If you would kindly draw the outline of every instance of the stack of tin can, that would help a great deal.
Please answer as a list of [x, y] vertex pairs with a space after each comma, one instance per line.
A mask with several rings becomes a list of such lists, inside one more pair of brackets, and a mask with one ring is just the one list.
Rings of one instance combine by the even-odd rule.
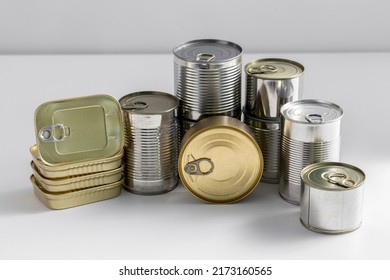
[[180, 138], [182, 138], [188, 129], [194, 125], [197, 121], [207, 117], [220, 115], [229, 116], [237, 118], [241, 118], [241, 58], [242, 50], [240, 46], [234, 43], [228, 41], [211, 39], [204, 39], [186, 42], [177, 46], [173, 51], [174, 55], [174, 91], [179, 100], [178, 114], [180, 133]]
[[302, 98], [302, 83], [304, 68], [300, 63], [290, 60], [274, 58], [267, 58], [254, 61], [249, 63], [245, 66], [246, 80], [245, 106], [243, 112], [243, 120], [253, 131], [264, 156], [264, 169], [262, 182], [269, 183], [278, 184], [280, 180], [280, 155], [281, 133], [281, 117], [280, 110], [283, 105], [289, 102]]
[[122, 172], [123, 142], [122, 116], [119, 104], [116, 99], [108, 95], [94, 95], [92, 96], [52, 101], [45, 103], [38, 107], [35, 113], [35, 127], [37, 144], [32, 146], [30, 150], [33, 159], [31, 165], [33, 174], [30, 178], [33, 185], [35, 195], [49, 208], [56, 209], [63, 209], [112, 198], [121, 193], [123, 178]]

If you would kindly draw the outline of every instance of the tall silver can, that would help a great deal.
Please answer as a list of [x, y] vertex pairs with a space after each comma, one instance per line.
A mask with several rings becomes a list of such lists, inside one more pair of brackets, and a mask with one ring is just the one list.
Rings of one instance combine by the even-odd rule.
[[282, 121], [281, 160], [281, 176], [279, 190], [282, 197], [287, 201], [293, 204], [300, 205], [301, 181], [300, 175], [303, 168], [313, 163], [329, 161], [338, 161], [340, 156], [340, 143], [341, 121], [343, 110], [337, 105], [330, 102], [319, 100], [308, 100], [293, 101], [281, 107]]
[[247, 124], [252, 130], [254, 132], [255, 138], [263, 154], [264, 160], [264, 166], [263, 175], [261, 181], [265, 183], [278, 184], [280, 180], [280, 156], [281, 124], [280, 120], [273, 120], [261, 118], [257, 118], [253, 117], [244, 111], [243, 114], [243, 122]]
[[174, 55], [174, 91], [180, 102], [178, 110], [178, 117], [189, 120], [196, 121], [208, 116], [223, 115], [235, 117], [241, 112], [241, 78], [242, 60], [241, 58], [242, 50], [240, 46], [234, 43], [228, 41], [211, 39], [203, 39], [186, 42], [177, 46], [173, 51]]
[[283, 105], [289, 102], [295, 101], [302, 98], [302, 85], [304, 69], [303, 65], [297, 62], [291, 60], [276, 58], [267, 58], [250, 62], [245, 66], [246, 80], [245, 111], [252, 116], [260, 118], [280, 118], [280, 110]]
[[310, 230], [317, 232], [331, 234], [347, 233], [355, 230], [361, 226], [364, 194], [364, 189], [365, 175], [363, 171], [353, 165], [337, 162], [325, 162], [312, 164], [303, 169], [301, 173], [302, 184], [301, 201], [301, 209], [300, 218], [303, 225]]
[[125, 154], [124, 158], [125, 168], [125, 179], [124, 183], [125, 189], [134, 193], [147, 195], [164, 193], [172, 190], [178, 185], [178, 173], [177, 164], [179, 148], [178, 145], [178, 131], [175, 111], [178, 106], [178, 99], [172, 95], [167, 93], [151, 91], [146, 91], [142, 92], [137, 92], [126, 95], [119, 100], [124, 117], [125, 147]]

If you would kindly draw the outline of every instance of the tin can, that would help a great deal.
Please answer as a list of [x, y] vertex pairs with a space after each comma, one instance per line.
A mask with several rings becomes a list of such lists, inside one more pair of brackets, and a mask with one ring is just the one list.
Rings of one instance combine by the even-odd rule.
[[178, 182], [177, 160], [178, 156], [178, 131], [175, 111], [179, 103], [176, 97], [167, 93], [152, 91], [130, 93], [119, 100], [124, 115], [125, 135], [125, 155], [124, 159], [125, 165], [125, 189], [137, 194], [158, 194], [167, 192], [172, 190], [177, 186]]
[[302, 182], [301, 205], [301, 210], [300, 219], [303, 225], [310, 230], [321, 233], [332, 234], [348, 233], [357, 229], [361, 226], [363, 204], [365, 175], [363, 171], [353, 165], [337, 162], [324, 162], [312, 164], [303, 169], [301, 173]]
[[289, 102], [297, 100], [302, 98], [302, 86], [304, 67], [299, 63], [291, 60], [276, 58], [267, 58], [250, 62], [245, 66], [246, 80], [245, 111], [249, 114], [258, 118], [280, 118], [280, 110], [283, 105]]
[[182, 141], [181, 149], [179, 157], [179, 174], [184, 186], [193, 194], [197, 197], [205, 201], [213, 203], [230, 203], [238, 201], [244, 198], [254, 190], [261, 178], [264, 165], [262, 153], [249, 127], [240, 121], [234, 118], [225, 116], [216, 116], [204, 119], [199, 122], [188, 130]]
[[77, 162], [111, 157], [119, 153], [123, 147], [123, 132], [122, 115], [118, 101], [113, 96], [103, 94], [52, 101], [44, 103], [37, 108], [35, 112], [35, 127], [38, 151], [42, 160], [49, 164]]
[[279, 119], [274, 120], [261, 118], [257, 118], [250, 116], [247, 112], [243, 111], [243, 121], [248, 125], [250, 129], [254, 132], [255, 138], [263, 154], [264, 160], [264, 169], [261, 181], [265, 183], [275, 184], [279, 184], [280, 178], [280, 161], [281, 127], [281, 123]]
[[204, 117], [217, 115], [236, 116], [241, 112], [241, 58], [242, 50], [240, 46], [234, 43], [228, 41], [211, 39], [203, 39], [186, 42], [177, 46], [173, 51], [174, 55], [174, 91], [180, 102], [178, 110], [178, 116], [188, 120], [197, 121]]
[[281, 159], [281, 176], [279, 188], [279, 192], [284, 199], [290, 203], [299, 205], [300, 201], [301, 185], [301, 179], [300, 175], [303, 168], [313, 163], [328, 161], [338, 161], [340, 156], [340, 137], [341, 119], [344, 111], [337, 105], [333, 103], [325, 101], [308, 99], [291, 102], [285, 105], [281, 108], [282, 120]]

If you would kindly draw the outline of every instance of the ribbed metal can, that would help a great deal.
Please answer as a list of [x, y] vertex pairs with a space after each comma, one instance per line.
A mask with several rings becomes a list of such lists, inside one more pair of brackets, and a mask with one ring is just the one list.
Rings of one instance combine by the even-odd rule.
[[310, 230], [321, 233], [332, 234], [348, 233], [357, 229], [361, 226], [362, 220], [365, 175], [363, 171], [353, 165], [337, 162], [322, 162], [309, 165], [301, 171], [302, 184], [301, 201], [301, 208], [300, 219], [303, 225]]
[[234, 43], [228, 41], [212, 39], [202, 39], [183, 43], [174, 48], [174, 91], [179, 100], [178, 116], [188, 120], [197, 121], [208, 116], [222, 115], [235, 117], [241, 112], [241, 80], [242, 60], [241, 58], [242, 50], [240, 46]]
[[263, 154], [264, 160], [264, 169], [262, 177], [261, 182], [273, 184], [278, 184], [280, 180], [280, 155], [281, 133], [281, 124], [280, 120], [273, 120], [262, 118], [256, 118], [243, 111], [243, 122], [247, 124], [252, 131], [254, 132], [255, 138]]
[[300, 63], [290, 60], [278, 58], [266, 58], [250, 62], [245, 66], [246, 80], [245, 109], [252, 116], [260, 118], [280, 118], [280, 110], [283, 105], [289, 102], [301, 99], [303, 95], [302, 90], [302, 86], [304, 67]]
[[178, 105], [178, 99], [174, 96], [167, 93], [151, 91], [146, 91], [142, 92], [137, 92], [126, 95], [119, 100], [124, 117], [125, 147], [125, 154], [124, 158], [125, 168], [125, 179], [124, 183], [125, 189], [134, 193], [147, 195], [164, 193], [172, 190], [178, 185], [178, 177], [177, 162], [179, 149], [178, 146], [178, 131], [175, 111]]
[[281, 160], [280, 168], [281, 172], [281, 176], [279, 188], [280, 195], [287, 201], [293, 204], [300, 205], [301, 183], [301, 179], [300, 175], [303, 168], [313, 163], [329, 161], [338, 161], [340, 156], [340, 141], [341, 119], [344, 111], [337, 105], [330, 102], [319, 100], [308, 100], [293, 101], [281, 107], [282, 121]]

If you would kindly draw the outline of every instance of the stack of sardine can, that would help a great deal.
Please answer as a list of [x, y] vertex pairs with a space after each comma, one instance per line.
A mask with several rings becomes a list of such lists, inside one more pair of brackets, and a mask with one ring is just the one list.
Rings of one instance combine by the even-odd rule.
[[177, 167], [177, 162], [179, 150], [176, 112], [179, 102], [177, 98], [171, 94], [153, 91], [145, 91], [141, 92], [134, 92], [122, 97], [119, 101], [123, 114], [124, 119], [125, 145], [125, 154], [124, 158], [125, 168], [125, 178], [124, 185], [125, 189], [133, 193], [145, 195], [151, 195], [165, 193], [172, 190], [177, 186], [179, 178]]
[[274, 184], [278, 184], [280, 180], [280, 154], [281, 132], [281, 118], [280, 109], [285, 104], [302, 98], [302, 84], [304, 69], [303, 65], [295, 61], [277, 58], [267, 58], [250, 62], [245, 66], [246, 80], [245, 106], [243, 112], [243, 120], [253, 131], [264, 156], [264, 169], [262, 182]]
[[186, 42], [179, 45], [173, 50], [174, 56], [174, 91], [179, 100], [178, 114], [180, 131], [180, 139], [184, 136], [185, 132], [199, 120], [207, 117], [221, 115], [239, 118], [241, 117], [241, 92], [242, 48], [238, 45], [228, 41], [212, 39], [202, 39]]
[[340, 156], [340, 137], [341, 119], [344, 111], [337, 105], [330, 102], [319, 100], [307, 100], [292, 101], [281, 108], [282, 120], [281, 170], [281, 176], [279, 192], [282, 197], [287, 201], [293, 204], [300, 205], [301, 185], [301, 170], [310, 164], [319, 162], [338, 161]]
[[119, 104], [115, 98], [104, 94], [76, 98], [52, 101], [40, 105], [35, 112], [35, 127], [37, 144], [32, 146], [30, 150], [33, 159], [31, 163], [32, 173], [30, 178], [33, 185], [34, 193], [45, 206], [52, 209], [63, 209], [112, 198], [121, 194], [123, 179], [123, 168], [122, 164], [123, 148], [123, 128], [121, 111]]

